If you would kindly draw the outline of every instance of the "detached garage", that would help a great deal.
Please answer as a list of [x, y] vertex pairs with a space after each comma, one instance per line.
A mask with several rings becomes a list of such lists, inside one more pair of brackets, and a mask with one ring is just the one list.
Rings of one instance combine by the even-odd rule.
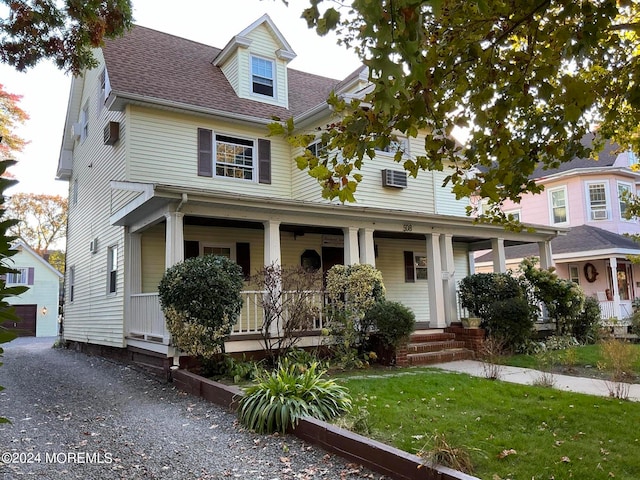
[[9, 303], [15, 306], [17, 316], [21, 318], [19, 322], [5, 322], [3, 326], [13, 329], [21, 336], [35, 336], [39, 337], [54, 336], [58, 335], [58, 309], [60, 286], [63, 276], [43, 258], [20, 239], [12, 246], [17, 252], [10, 260], [16, 273], [8, 274], [5, 280], [7, 286], [16, 286], [23, 285], [29, 287], [28, 291], [19, 296], [7, 299]]

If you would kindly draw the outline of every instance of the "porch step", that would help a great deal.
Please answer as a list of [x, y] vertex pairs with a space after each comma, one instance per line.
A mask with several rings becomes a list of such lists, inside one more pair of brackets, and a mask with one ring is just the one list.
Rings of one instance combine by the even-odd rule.
[[464, 348], [465, 344], [463, 341], [448, 340], [444, 341], [433, 341], [417, 343], [413, 343], [413, 342], [408, 345], [408, 354], [416, 353], [420, 353], [435, 352], [443, 350], [458, 349]]
[[411, 334], [409, 342], [410, 344], [414, 343], [437, 342], [448, 341], [455, 340], [455, 334], [446, 332], [438, 332], [436, 333], [425, 333]]
[[408, 363], [412, 366], [423, 365], [427, 365], [446, 362], [462, 360], [473, 359], [474, 355], [472, 351], [464, 348], [456, 348], [452, 349], [448, 349], [444, 350], [420, 353], [409, 353], [407, 356]]
[[470, 359], [474, 358], [474, 352], [465, 348], [465, 342], [456, 340], [456, 333], [448, 332], [435, 332], [433, 333], [420, 333], [412, 335], [407, 346], [407, 361], [410, 366], [422, 365], [426, 365], [451, 361]]

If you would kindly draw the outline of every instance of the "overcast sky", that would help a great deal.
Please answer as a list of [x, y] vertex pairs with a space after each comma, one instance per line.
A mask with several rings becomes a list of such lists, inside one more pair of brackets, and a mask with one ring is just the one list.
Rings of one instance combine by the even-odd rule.
[[[314, 31], [309, 30], [299, 15], [309, 0], [290, 0], [288, 8], [279, 0], [234, 0], [230, 1], [192, 0], [133, 0], [135, 23], [220, 48], [224, 47], [230, 38], [237, 34], [265, 13], [269, 14], [274, 22], [298, 56], [289, 64], [292, 68], [335, 78], [343, 78], [357, 68], [359, 61], [353, 53], [338, 45], [334, 37], [318, 37]], [[60, 148], [71, 79], [48, 62], [41, 62], [38, 66], [24, 73], [18, 73], [6, 65], [0, 64], [0, 82], [8, 92], [24, 96], [19, 105], [29, 114], [30, 120], [18, 130], [19, 135], [31, 143], [16, 158], [20, 163], [11, 171], [20, 182], [11, 192], [49, 193], [67, 196], [68, 182], [56, 181], [55, 174]]]

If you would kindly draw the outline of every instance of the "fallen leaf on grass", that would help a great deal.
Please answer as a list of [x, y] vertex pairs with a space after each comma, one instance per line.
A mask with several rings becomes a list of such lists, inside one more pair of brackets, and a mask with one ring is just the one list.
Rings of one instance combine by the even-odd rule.
[[498, 456], [498, 458], [502, 459], [507, 457], [508, 456], [517, 454], [517, 451], [513, 449], [504, 449]]

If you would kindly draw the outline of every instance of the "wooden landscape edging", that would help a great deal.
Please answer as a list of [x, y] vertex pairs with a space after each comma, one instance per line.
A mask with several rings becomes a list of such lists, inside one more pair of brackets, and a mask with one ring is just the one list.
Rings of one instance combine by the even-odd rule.
[[[317, 445], [328, 451], [396, 480], [479, 480], [478, 478], [441, 466], [425, 464], [420, 457], [314, 418], [307, 417], [301, 420], [296, 428], [290, 432], [306, 442]], [[219, 383], [200, 376], [185, 370], [180, 369], [172, 372], [172, 379], [175, 386], [181, 390], [226, 408], [236, 411], [238, 399], [244, 394], [240, 388]]]

